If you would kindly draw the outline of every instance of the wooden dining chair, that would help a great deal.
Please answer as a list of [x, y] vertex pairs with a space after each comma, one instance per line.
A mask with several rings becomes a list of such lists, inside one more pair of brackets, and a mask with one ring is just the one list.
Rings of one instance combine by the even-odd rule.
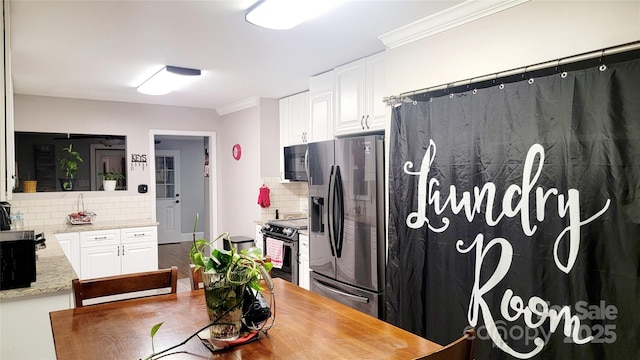
[[195, 269], [195, 265], [193, 264], [188, 264], [190, 265], [190, 269], [189, 273], [191, 282], [191, 291], [196, 290], [204, 288], [202, 276], [202, 268]]
[[473, 360], [475, 355], [475, 350], [474, 346], [476, 341], [476, 333], [475, 329], [467, 329], [463, 336], [456, 340], [446, 345], [446, 346], [439, 350], [423, 357], [418, 358], [415, 360]]
[[[147, 272], [143, 272], [99, 278], [81, 280], [77, 279], [72, 279], [72, 285], [75, 297], [75, 301], [76, 307], [80, 307], [85, 306], [82, 301], [90, 299], [100, 298], [113, 295], [128, 294], [127, 298], [131, 298], [144, 296], [159, 295], [163, 293], [153, 293], [147, 292], [143, 294], [131, 294], [144, 291], [151, 290], [170, 288], [170, 293], [177, 293], [178, 267], [173, 265], [171, 268]], [[108, 300], [97, 302], [108, 302]]]

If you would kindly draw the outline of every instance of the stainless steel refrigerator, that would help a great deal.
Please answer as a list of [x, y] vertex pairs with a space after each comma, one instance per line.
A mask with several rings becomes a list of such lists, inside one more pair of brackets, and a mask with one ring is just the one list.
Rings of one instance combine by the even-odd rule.
[[311, 282], [311, 290], [380, 319], [384, 319], [384, 305], [383, 296], [385, 272], [384, 155], [384, 136], [370, 135], [308, 144], [308, 152], [309, 230]]

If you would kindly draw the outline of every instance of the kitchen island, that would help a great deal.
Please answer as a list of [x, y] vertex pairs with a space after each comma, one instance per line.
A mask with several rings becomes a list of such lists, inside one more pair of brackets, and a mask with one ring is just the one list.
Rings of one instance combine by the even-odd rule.
[[51, 359], [55, 358], [54, 344], [49, 322], [49, 312], [72, 308], [74, 303], [71, 286], [71, 280], [78, 277], [64, 251], [56, 239], [55, 234], [61, 233], [98, 230], [137, 226], [158, 225], [150, 220], [137, 220], [130, 222], [105, 222], [88, 225], [59, 225], [31, 228], [36, 234], [43, 233], [46, 239], [46, 248], [37, 251], [36, 272], [36, 281], [32, 283], [30, 287], [4, 290], [0, 290], [0, 359]]
[[[238, 347], [213, 353], [196, 336], [162, 359], [200, 359], [204, 358], [227, 359], [411, 359], [436, 351], [442, 346], [334, 301], [280, 279], [274, 279], [276, 304], [276, 325], [258, 340]], [[180, 343], [209, 322], [206, 310], [203, 289], [191, 292], [172, 294], [87, 306], [71, 310], [56, 311], [51, 313], [51, 324], [56, 346], [57, 360], [94, 358], [117, 359], [139, 359], [147, 357], [152, 352], [150, 330], [154, 324], [165, 322], [154, 337], [155, 350], [160, 351]]]

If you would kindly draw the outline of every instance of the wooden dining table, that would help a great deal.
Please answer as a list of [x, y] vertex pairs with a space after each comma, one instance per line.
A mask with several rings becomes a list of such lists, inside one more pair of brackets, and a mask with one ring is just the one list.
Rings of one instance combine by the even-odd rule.
[[[260, 335], [260, 339], [240, 346], [213, 352], [208, 349], [197, 336], [188, 341], [183, 345], [167, 353], [162, 359], [412, 359], [437, 351], [442, 346], [373, 317], [280, 279], [274, 279], [274, 291], [276, 303], [275, 326]], [[57, 359], [143, 359], [152, 354], [151, 328], [157, 323], [164, 322], [153, 338], [154, 350], [158, 352], [180, 343], [209, 322], [202, 289], [190, 292], [185, 292], [112, 302], [59, 311], [50, 312], [50, 317]]]

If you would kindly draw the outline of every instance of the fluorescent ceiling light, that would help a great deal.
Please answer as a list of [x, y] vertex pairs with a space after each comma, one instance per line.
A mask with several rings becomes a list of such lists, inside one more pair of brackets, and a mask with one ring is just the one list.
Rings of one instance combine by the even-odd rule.
[[311, 18], [321, 15], [341, 3], [344, 0], [261, 0], [252, 6], [245, 15], [245, 19], [249, 22], [264, 28], [280, 30], [290, 29]]
[[183, 87], [192, 81], [198, 76], [201, 75], [201, 70], [177, 67], [173, 66], [165, 66], [152, 76], [141, 84], [137, 89], [138, 92], [149, 95], [163, 95]]

